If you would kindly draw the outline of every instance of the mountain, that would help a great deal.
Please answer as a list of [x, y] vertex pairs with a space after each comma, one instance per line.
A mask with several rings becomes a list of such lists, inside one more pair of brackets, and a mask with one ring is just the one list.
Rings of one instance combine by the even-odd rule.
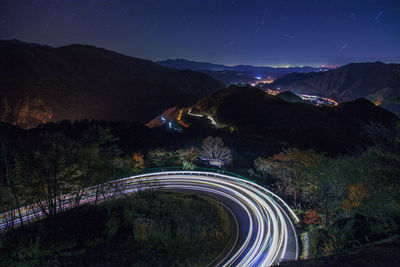
[[181, 69], [200, 70], [212, 70], [214, 71], [225, 70], [230, 67], [224, 65], [205, 62], [201, 62], [191, 61], [183, 59], [169, 59], [162, 61], [158, 61], [157, 63], [164, 66], [177, 69]]
[[326, 68], [298, 67], [284, 67], [279, 68], [273, 67], [244, 65], [228, 66], [220, 64], [216, 64], [205, 62], [199, 62], [182, 59], [169, 59], [167, 60], [156, 62], [159, 64], [167, 67], [184, 70], [196, 70], [207, 74], [227, 85], [238, 83], [254, 83], [258, 79], [255, 77], [262, 78], [270, 77], [275, 79], [285, 74], [296, 72], [302, 73], [316, 71], [323, 71], [327, 70]]
[[[226, 70], [221, 70], [217, 71], [211, 70], [195, 70], [204, 73], [210, 76], [228, 86], [232, 84], [244, 84], [242, 83], [249, 84], [256, 83], [258, 80], [255, 76], [254, 74], [246, 72], [242, 72]], [[264, 76], [276, 78], [282, 75], [280, 74], [267, 74]]]
[[127, 56], [92, 46], [78, 44], [54, 48], [47, 46], [26, 43], [16, 40], [0, 41], [0, 120], [25, 128], [35, 127], [39, 124], [51, 121], [88, 119], [107, 120], [134, 121], [146, 122], [155, 117], [168, 107], [192, 104], [198, 99], [223, 88], [223, 84], [205, 74], [193, 71], [171, 69], [147, 60]]
[[294, 93], [290, 91], [285, 91], [278, 93], [276, 96], [287, 102], [298, 103], [306, 103], [308, 102], [304, 100], [300, 97]]
[[167, 59], [169, 60], [160, 61], [156, 62], [159, 64], [167, 67], [179, 69], [202, 70], [208, 70], [217, 71], [226, 70], [240, 72], [244, 72], [256, 74], [271, 73], [278, 73], [280, 74], [296, 72], [306, 72], [327, 70], [324, 68], [315, 68], [306, 66], [302, 67], [276, 67], [260, 66], [242, 65], [228, 66], [220, 64], [216, 64], [205, 62], [201, 62], [191, 61], [183, 59]]
[[312, 73], [298, 73], [288, 74], [276, 80], [271, 86], [271, 88], [278, 88], [282, 91], [289, 90], [297, 93], [312, 94], [332, 98], [341, 102], [346, 101], [350, 101], [361, 97], [366, 98], [375, 103], [393, 112], [400, 116], [400, 107], [399, 103], [400, 91], [400, 64], [387, 64], [380, 62], [374, 62], [372, 63], [352, 63], [336, 69], [324, 72]]
[[354, 101], [343, 103], [335, 107], [319, 107], [303, 103], [290, 103], [277, 96], [273, 96], [253, 87], [246, 87], [232, 86], [199, 100], [192, 108], [192, 112], [209, 115], [213, 117], [219, 124], [227, 126], [242, 134], [251, 136], [261, 136], [265, 139], [276, 140], [276, 142], [283, 142], [289, 145], [301, 148], [313, 148], [320, 151], [338, 152], [351, 151], [369, 142], [369, 140], [362, 132], [363, 125], [373, 122], [389, 125], [398, 119], [390, 112], [376, 106], [365, 99], [358, 99]]

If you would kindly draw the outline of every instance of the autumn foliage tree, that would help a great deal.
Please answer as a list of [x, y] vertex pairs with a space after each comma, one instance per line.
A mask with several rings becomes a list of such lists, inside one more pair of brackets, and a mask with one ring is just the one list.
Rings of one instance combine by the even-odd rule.
[[320, 216], [316, 210], [314, 209], [310, 209], [305, 212], [303, 216], [303, 222], [308, 225], [313, 224], [313, 225], [321, 223], [320, 222]]
[[367, 199], [370, 195], [368, 188], [362, 183], [358, 182], [357, 183], [349, 184], [348, 187], [348, 195], [344, 200], [342, 206], [342, 207], [345, 211], [352, 212], [356, 209], [361, 207], [363, 205], [363, 201]]
[[137, 172], [143, 170], [145, 167], [144, 155], [142, 153], [134, 152], [136, 153], [132, 153], [133, 166], [133, 170]]
[[296, 203], [304, 185], [302, 182], [303, 175], [306, 168], [320, 159], [321, 155], [311, 150], [303, 151], [296, 148], [292, 148], [283, 151], [267, 159], [256, 159], [254, 164], [257, 171], [266, 175], [270, 175], [276, 179], [276, 183], [275, 184], [279, 193], [288, 197], [292, 197], [295, 203]]

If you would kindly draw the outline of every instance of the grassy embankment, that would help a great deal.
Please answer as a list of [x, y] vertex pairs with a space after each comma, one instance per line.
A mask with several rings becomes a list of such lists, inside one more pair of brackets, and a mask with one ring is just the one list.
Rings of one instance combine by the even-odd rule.
[[54, 266], [58, 265], [123, 266], [129, 265], [138, 266], [204, 266], [211, 262], [222, 252], [233, 237], [234, 232], [231, 217], [224, 208], [215, 202], [199, 196], [191, 194], [164, 192], [143, 192], [124, 199], [108, 201], [96, 206], [83, 206], [58, 214], [52, 218], [48, 218], [2, 234], [0, 241], [0, 265], [9, 266]]

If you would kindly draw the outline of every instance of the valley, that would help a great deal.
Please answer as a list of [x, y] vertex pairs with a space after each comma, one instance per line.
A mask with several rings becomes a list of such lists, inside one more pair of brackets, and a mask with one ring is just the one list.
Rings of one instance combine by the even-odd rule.
[[[388, 21], [398, 13], [383, 6], [373, 9], [363, 2], [363, 10], [346, 2], [337, 1], [328, 6], [324, 1], [286, 3], [253, 1], [254, 6], [244, 1], [205, 1], [200, 4], [188, 1], [81, 1], [0, 2], [1, 24], [0, 61], [0, 266], [367, 266], [394, 266], [398, 263], [400, 227], [400, 66], [396, 52], [383, 56], [395, 46], [385, 41], [385, 49], [374, 50], [369, 46], [378, 47]], [[369, 30], [368, 41], [356, 48], [363, 35], [356, 33], [356, 39], [342, 29], [351, 31], [377, 11], [372, 24], [361, 28]], [[19, 41], [20, 35], [33, 42]], [[18, 12], [29, 14], [23, 20]], [[371, 34], [379, 27], [379, 35]]]

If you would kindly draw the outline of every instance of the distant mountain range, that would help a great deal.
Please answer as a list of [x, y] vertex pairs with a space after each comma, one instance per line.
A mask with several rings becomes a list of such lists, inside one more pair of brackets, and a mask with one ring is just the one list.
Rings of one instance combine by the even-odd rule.
[[52, 121], [85, 119], [138, 121], [147, 122], [171, 106], [190, 105], [200, 98], [223, 88], [223, 84], [207, 75], [202, 73], [188, 70], [178, 70], [165, 67], [150, 61], [123, 55], [97, 47], [77, 44], [55, 48], [47, 46], [26, 43], [16, 40], [0, 41], [0, 120], [25, 128], [34, 127], [41, 123]]
[[358, 99], [351, 102], [342, 103], [335, 107], [317, 107], [310, 104], [300, 103], [290, 103], [296, 100], [294, 94], [288, 94], [273, 96], [253, 87], [246, 87], [232, 86], [200, 99], [192, 108], [192, 112], [212, 116], [219, 124], [227, 126], [245, 135], [256, 136], [271, 140], [275, 140], [300, 148], [313, 148], [317, 150], [342, 152], [356, 149], [363, 144], [368, 143], [368, 138], [362, 134], [363, 124], [377, 122], [388, 125], [397, 120], [396, 116], [390, 112], [383, 109], [364, 99]]
[[[77, 44], [55, 48], [47, 46], [26, 43], [16, 40], [0, 41], [0, 121], [26, 128], [34, 127], [41, 123], [64, 120], [92, 119], [114, 121], [138, 121], [144, 123], [149, 121], [171, 107], [191, 106], [203, 97], [209, 102], [216, 101], [230, 90], [236, 91], [235, 96], [239, 94], [239, 89], [221, 90], [225, 87], [221, 82], [203, 73], [187, 69], [168, 68], [147, 60], [126, 56], [97, 47]], [[342, 101], [353, 100], [360, 97], [365, 97], [394, 112], [398, 111], [398, 105], [400, 78], [400, 65], [376, 62], [351, 64], [332, 71], [287, 74], [270, 85], [283, 91], [289, 90], [299, 93], [306, 93], [329, 97]], [[261, 70], [289, 71], [289, 69], [264, 67], [241, 66], [229, 67], [233, 70], [215, 70], [226, 66], [207, 63], [200, 63], [181, 60], [167, 61], [181, 64], [181, 68], [188, 62], [197, 68], [206, 67], [214, 70], [202, 70], [205, 72], [232, 77], [246, 77], [252, 80], [256, 74], [251, 71]], [[261, 90], [243, 89], [240, 95], [244, 98], [235, 104], [237, 110], [246, 115], [248, 104], [252, 110], [253, 106], [264, 105], [268, 106], [277, 101], [289, 100], [293, 102], [302, 102], [292, 94], [282, 94], [272, 101], [265, 101], [265, 93]], [[274, 110], [273, 105], [266, 110], [261, 106], [259, 112], [281, 117], [285, 115], [295, 118], [306, 111], [310, 117], [320, 116], [312, 113], [320, 114], [320, 110], [306, 105], [292, 114], [286, 114], [285, 110], [292, 108], [283, 104]], [[251, 117], [236, 117], [237, 122], [222, 117], [227, 123], [239, 123], [236, 127], [245, 121], [262, 115], [256, 113]], [[229, 105], [224, 111], [214, 105], [213, 110], [219, 110], [216, 116], [232, 111]], [[286, 121], [298, 125], [298, 121], [285, 118], [282, 123]], [[321, 124], [330, 119], [321, 117]], [[203, 100], [194, 106], [205, 108], [200, 105]], [[266, 123], [279, 123], [267, 120]]]
[[205, 62], [201, 62], [191, 61], [183, 59], [167, 59], [169, 60], [159, 61], [157, 63], [167, 67], [179, 69], [202, 70], [222, 71], [223, 70], [233, 71], [240, 72], [245, 72], [255, 74], [272, 73], [285, 74], [295, 72], [304, 72], [319, 71], [328, 70], [325, 68], [315, 68], [306, 66], [302, 67], [296, 67], [298, 66], [290, 67], [276, 67], [260, 66], [242, 65], [228, 66], [220, 64], [216, 64]]
[[336, 69], [324, 72], [298, 73], [288, 74], [276, 80], [270, 87], [276, 89], [283, 91], [289, 90], [298, 93], [319, 95], [332, 98], [341, 102], [346, 101], [350, 101], [361, 97], [366, 98], [378, 105], [380, 105], [400, 116], [400, 64], [387, 64], [380, 62], [374, 62], [372, 63], [352, 63]]
[[222, 82], [227, 85], [238, 83], [252, 83], [258, 79], [255, 77], [264, 78], [268, 77], [277, 78], [285, 74], [296, 72], [302, 73], [309, 72], [327, 71], [327, 68], [315, 68], [306, 66], [302, 67], [290, 67], [286, 68], [280, 67], [279, 68], [264, 66], [238, 65], [234, 66], [228, 66], [220, 64], [216, 64], [205, 62], [199, 62], [182, 59], [167, 59], [169, 60], [159, 61], [157, 63], [163, 66], [182, 70], [196, 70], [207, 74]]

